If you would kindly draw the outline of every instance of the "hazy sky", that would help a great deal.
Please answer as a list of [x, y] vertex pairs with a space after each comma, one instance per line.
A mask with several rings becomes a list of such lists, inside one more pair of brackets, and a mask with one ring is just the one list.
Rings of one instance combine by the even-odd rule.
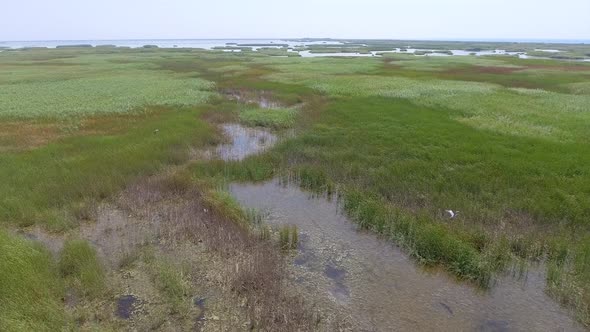
[[137, 39], [164, 38], [264, 38], [299, 37], [441, 39], [590, 39], [590, 0], [405, 0], [401, 1], [383, 0], [234, 0], [56, 0], [0, 0], [0, 40]]

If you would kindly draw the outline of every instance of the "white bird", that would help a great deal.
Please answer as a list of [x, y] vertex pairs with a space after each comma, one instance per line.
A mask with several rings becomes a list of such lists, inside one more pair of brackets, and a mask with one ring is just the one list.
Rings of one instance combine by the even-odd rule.
[[456, 217], [459, 211], [447, 210], [445, 210], [445, 211], [448, 215], [450, 219], [452, 219]]

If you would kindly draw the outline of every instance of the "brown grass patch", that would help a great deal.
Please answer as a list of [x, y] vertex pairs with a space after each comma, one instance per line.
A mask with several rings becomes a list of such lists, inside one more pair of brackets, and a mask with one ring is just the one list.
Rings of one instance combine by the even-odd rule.
[[586, 65], [574, 64], [569, 65], [565, 64], [555, 65], [551, 65], [547, 64], [547, 65], [534, 64], [532, 65], [525, 65], [527, 66], [523, 69], [542, 69], [560, 71], [590, 71], [590, 66]]
[[59, 59], [67, 59], [76, 58], [78, 55], [64, 54], [58, 50], [46, 49], [41, 49], [39, 50], [30, 50], [26, 51], [24, 50], [10, 51], [10, 55], [15, 56], [14, 60], [25, 61], [47, 61]]
[[44, 120], [40, 121], [22, 120], [14, 120], [0, 121], [0, 152], [11, 152], [31, 150], [48, 144], [63, 138], [75, 136], [109, 135], [122, 133], [134, 126], [138, 125], [143, 121], [150, 117], [157, 117], [160, 113], [168, 111], [166, 107], [153, 107], [146, 113], [136, 114], [108, 115], [94, 116], [89, 118], [61, 120]]
[[404, 68], [400, 65], [399, 64], [400, 61], [404, 61], [403, 60], [399, 60], [388, 58], [383, 58], [383, 68], [385, 69], [400, 70]]
[[45, 145], [63, 136], [63, 134], [57, 123], [34, 123], [27, 121], [12, 121], [8, 122], [0, 122], [0, 152], [5, 151], [17, 151], [30, 149]]
[[[109, 246], [123, 245], [126, 247], [108, 249], [110, 253], [127, 252], [134, 241], [139, 241], [141, 246], [148, 237], [145, 230], [150, 228], [150, 232], [160, 245], [172, 250], [187, 242], [203, 247], [216, 258], [216, 271], [207, 272], [221, 287], [234, 295], [243, 306], [251, 323], [250, 328], [262, 331], [317, 331], [320, 317], [301, 296], [292, 294], [287, 287], [285, 259], [277, 245], [270, 241], [262, 240], [243, 226], [228, 218], [224, 211], [218, 211], [210, 205], [198, 188], [185, 182], [179, 183], [177, 176], [161, 176], [152, 178], [143, 179], [131, 186], [121, 194], [116, 203], [122, 211], [133, 219], [143, 221], [132, 227], [142, 227], [141, 233], [127, 230], [123, 234], [130, 234], [129, 238], [119, 238]], [[99, 242], [101, 235], [93, 237]]]
[[490, 74], [507, 75], [520, 70], [527, 69], [520, 67], [510, 67], [488, 66], [471, 66], [469, 67], [462, 67], [450, 69], [441, 73], [444, 75], [449, 75], [454, 76], [466, 74]]

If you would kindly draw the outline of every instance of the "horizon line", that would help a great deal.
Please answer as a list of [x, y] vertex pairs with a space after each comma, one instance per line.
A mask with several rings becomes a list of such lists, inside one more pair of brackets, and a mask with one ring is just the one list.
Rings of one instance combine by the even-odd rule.
[[426, 42], [430, 41], [463, 42], [502, 42], [525, 43], [532, 43], [536, 42], [543, 43], [578, 43], [585, 44], [590, 43], [590, 39], [573, 39], [531, 38], [346, 38], [324, 37], [283, 37], [279, 38], [259, 37], [244, 37], [238, 38], [225, 37], [221, 38], [115, 38], [63, 39], [11, 40], [0, 40], [0, 43], [23, 42], [54, 42], [61, 41], [65, 42], [88, 41], [137, 41], [170, 40], [247, 40], [312, 40], [327, 41], [332, 40], [336, 41], [359, 40], [390, 41], [417, 41]]

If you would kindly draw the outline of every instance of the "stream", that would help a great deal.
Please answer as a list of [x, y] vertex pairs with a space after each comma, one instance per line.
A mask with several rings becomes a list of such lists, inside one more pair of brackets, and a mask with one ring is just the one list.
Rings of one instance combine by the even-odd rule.
[[[277, 179], [258, 184], [231, 184], [229, 190], [242, 206], [263, 211], [270, 226], [297, 225], [299, 233], [299, 245], [291, 259], [290, 278], [300, 290], [314, 301], [328, 303], [352, 322], [355, 330], [372, 331], [395, 331], [437, 330], [460, 331], [584, 331], [583, 327], [572, 318], [569, 312], [545, 294], [545, 273], [543, 267], [531, 266], [523, 277], [502, 276], [490, 290], [485, 291], [464, 282], [459, 282], [447, 273], [438, 269], [427, 270], [419, 266], [391, 242], [369, 232], [361, 230], [343, 214], [336, 201], [310, 195], [294, 185], [283, 185]], [[276, 141], [276, 136], [263, 129], [247, 129], [239, 125], [222, 127], [231, 140], [220, 152], [222, 159], [238, 160], [263, 150]]]
[[379, 331], [398, 330], [500, 331], [579, 331], [584, 330], [560, 306], [544, 293], [545, 275], [543, 269], [532, 267], [525, 276], [518, 278], [510, 276], [502, 277], [490, 291], [484, 291], [465, 283], [457, 282], [444, 271], [425, 271], [390, 242], [366, 231], [360, 231], [341, 211], [336, 202], [322, 198], [315, 198], [293, 185], [282, 185], [276, 179], [262, 184], [233, 184], [230, 188], [231, 193], [244, 207], [260, 209], [267, 212], [269, 216], [267, 222], [271, 225], [298, 225], [300, 244], [293, 261], [293, 278], [311, 294], [318, 294], [330, 298], [357, 326], [358, 330]]

